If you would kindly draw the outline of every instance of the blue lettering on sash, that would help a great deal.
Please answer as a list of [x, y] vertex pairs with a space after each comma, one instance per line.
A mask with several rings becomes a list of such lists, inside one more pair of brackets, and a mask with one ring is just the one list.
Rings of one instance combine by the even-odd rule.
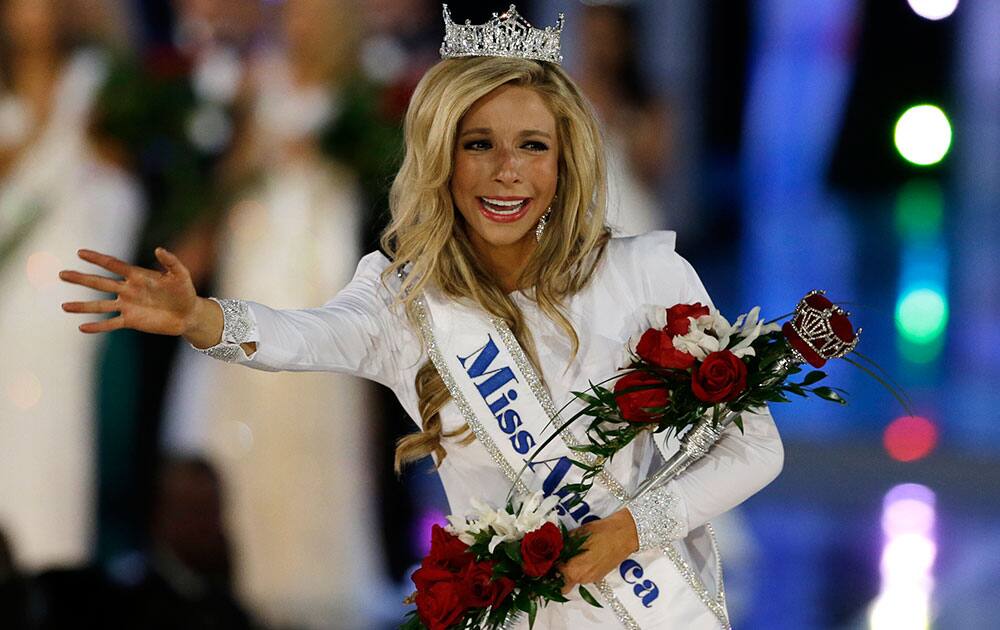
[[[512, 446], [517, 453], [523, 455], [528, 453], [536, 444], [535, 438], [527, 431], [518, 429], [523, 423], [516, 410], [507, 408], [519, 397], [515, 387], [518, 381], [510, 367], [506, 366], [490, 369], [494, 361], [499, 356], [499, 348], [489, 334], [486, 343], [469, 355], [456, 357], [475, 385], [479, 393], [495, 418], [501, 431], [508, 436]], [[509, 387], [506, 392], [502, 392], [491, 401], [490, 398], [505, 386]], [[487, 378], [478, 382], [483, 377]]]
[[620, 575], [626, 583], [634, 585], [633, 591], [637, 597], [641, 599], [643, 606], [647, 608], [651, 607], [652, 603], [659, 595], [658, 587], [650, 580], [641, 580], [644, 574], [642, 566], [636, 561], [630, 558], [622, 562], [619, 568]]

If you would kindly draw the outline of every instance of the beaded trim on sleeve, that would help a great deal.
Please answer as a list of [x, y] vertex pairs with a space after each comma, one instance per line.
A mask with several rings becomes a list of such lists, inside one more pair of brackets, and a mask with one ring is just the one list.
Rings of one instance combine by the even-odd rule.
[[219, 304], [223, 313], [223, 329], [220, 344], [204, 349], [195, 348], [196, 350], [213, 358], [230, 363], [235, 363], [245, 355], [239, 344], [255, 340], [250, 336], [254, 329], [254, 322], [251, 316], [248, 305], [245, 301], [236, 299], [219, 299], [214, 298], [208, 298]]
[[660, 487], [646, 493], [628, 504], [628, 508], [635, 522], [639, 540], [639, 551], [645, 551], [651, 549], [664, 547], [671, 541], [681, 537], [681, 530], [679, 522], [674, 517], [678, 501], [674, 495], [666, 491], [665, 487]]

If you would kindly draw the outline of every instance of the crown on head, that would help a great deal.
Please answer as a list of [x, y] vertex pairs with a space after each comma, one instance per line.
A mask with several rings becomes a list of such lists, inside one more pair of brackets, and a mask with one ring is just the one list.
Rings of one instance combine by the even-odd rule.
[[540, 29], [533, 27], [517, 12], [513, 3], [504, 14], [494, 13], [492, 19], [481, 25], [472, 25], [468, 19], [463, 25], [453, 22], [447, 4], [443, 4], [443, 15], [445, 26], [445, 36], [439, 53], [443, 59], [456, 57], [479, 56], [507, 57], [540, 60], [559, 64], [562, 60], [560, 48], [560, 39], [564, 23], [564, 15], [560, 13], [555, 27]]

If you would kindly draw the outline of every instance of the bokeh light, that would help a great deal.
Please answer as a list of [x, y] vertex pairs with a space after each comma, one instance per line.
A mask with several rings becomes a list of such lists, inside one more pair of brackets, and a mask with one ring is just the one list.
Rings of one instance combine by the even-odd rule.
[[917, 15], [929, 20], [940, 20], [948, 17], [953, 14], [959, 4], [959, 0], [908, 0], [909, 5]]
[[949, 311], [947, 299], [939, 290], [931, 288], [915, 288], [902, 292], [896, 307], [895, 319], [898, 332], [909, 341], [916, 343], [928, 343], [934, 341], [943, 333], [948, 321]]
[[938, 431], [935, 423], [926, 418], [915, 416], [905, 416], [896, 419], [888, 425], [884, 432], [883, 439], [884, 446], [890, 457], [898, 461], [907, 462], [914, 461], [925, 457], [933, 451], [936, 446], [938, 438]]
[[885, 541], [880, 563], [881, 577], [881, 590], [869, 610], [869, 629], [874, 630], [924, 630], [930, 626], [930, 600], [934, 585], [933, 568], [937, 553], [934, 527], [935, 519], [935, 495], [928, 487], [917, 484], [902, 484], [889, 490], [884, 498], [882, 522]]
[[948, 152], [952, 139], [952, 130], [950, 122], [944, 112], [936, 106], [927, 104], [912, 106], [902, 114], [895, 125], [894, 138], [896, 149], [904, 159], [916, 165], [927, 166], [940, 162]]
[[937, 236], [940, 232], [943, 220], [944, 200], [940, 184], [931, 180], [915, 180], [906, 183], [901, 189], [896, 200], [895, 213], [895, 220], [897, 232], [904, 238], [916, 238]]

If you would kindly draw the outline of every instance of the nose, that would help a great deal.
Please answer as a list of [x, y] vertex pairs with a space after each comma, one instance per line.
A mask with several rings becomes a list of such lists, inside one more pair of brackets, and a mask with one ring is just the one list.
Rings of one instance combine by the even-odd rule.
[[521, 182], [520, 172], [520, 160], [515, 151], [505, 148], [501, 148], [496, 152], [497, 160], [494, 175], [494, 181], [503, 184], [516, 184]]

